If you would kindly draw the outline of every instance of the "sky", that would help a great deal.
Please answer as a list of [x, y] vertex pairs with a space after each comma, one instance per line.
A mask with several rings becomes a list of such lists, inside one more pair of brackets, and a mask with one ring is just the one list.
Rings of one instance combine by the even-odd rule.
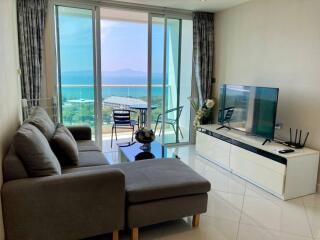
[[127, 22], [121, 21], [105, 20], [101, 20], [101, 65], [102, 71], [111, 71], [125, 69], [131, 69], [136, 71], [147, 72], [148, 44], [148, 31], [147, 24], [143, 23]]
[[[102, 72], [108, 71], [131, 70], [147, 73], [148, 46], [148, 28], [147, 23], [109, 20], [103, 19], [101, 22], [101, 66]], [[59, 29], [61, 69], [62, 72], [79, 71], [92, 71], [93, 67], [93, 30], [92, 25], [91, 10], [67, 8], [61, 7], [59, 14]], [[157, 23], [153, 28], [153, 71], [161, 74], [163, 67], [163, 27]]]

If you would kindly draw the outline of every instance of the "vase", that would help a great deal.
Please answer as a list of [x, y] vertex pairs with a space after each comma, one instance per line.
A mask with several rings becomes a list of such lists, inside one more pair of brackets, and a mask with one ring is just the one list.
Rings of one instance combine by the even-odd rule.
[[150, 151], [151, 147], [151, 143], [144, 143], [141, 147], [140, 145], [140, 149], [144, 151]]
[[137, 130], [135, 134], [135, 138], [138, 142], [144, 144], [139, 148], [142, 150], [146, 151], [150, 150], [150, 143], [155, 140], [155, 135], [153, 131], [150, 129], [145, 128], [141, 128]]

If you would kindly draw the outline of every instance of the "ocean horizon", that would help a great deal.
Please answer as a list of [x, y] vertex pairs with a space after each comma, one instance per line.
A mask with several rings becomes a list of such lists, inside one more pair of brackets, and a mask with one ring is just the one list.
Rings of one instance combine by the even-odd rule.
[[[102, 98], [104, 99], [111, 96], [117, 96], [135, 98], [147, 98], [147, 73], [126, 69], [110, 72], [102, 72]], [[61, 87], [63, 99], [64, 101], [81, 99], [90, 100], [94, 99], [94, 79], [92, 71], [70, 71], [61, 73]], [[162, 82], [163, 76], [158, 73], [154, 73], [152, 79], [154, 85], [152, 89], [152, 95], [160, 97], [162, 96]]]

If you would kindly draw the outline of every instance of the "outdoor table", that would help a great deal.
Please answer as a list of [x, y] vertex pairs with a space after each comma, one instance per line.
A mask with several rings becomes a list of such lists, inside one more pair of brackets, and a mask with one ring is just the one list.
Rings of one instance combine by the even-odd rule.
[[[138, 110], [140, 114], [139, 127], [144, 127], [146, 123], [147, 115], [148, 105], [146, 104], [136, 104], [132, 105], [129, 105], [129, 108], [133, 109]], [[157, 106], [155, 105], [151, 105], [151, 108], [152, 110], [157, 108]]]

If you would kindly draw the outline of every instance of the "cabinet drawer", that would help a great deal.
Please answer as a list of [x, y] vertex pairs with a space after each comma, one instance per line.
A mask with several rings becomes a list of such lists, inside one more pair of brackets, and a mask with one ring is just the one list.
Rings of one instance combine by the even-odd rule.
[[229, 169], [230, 167], [229, 158], [230, 160], [230, 153], [231, 145], [228, 143], [203, 133], [197, 131], [196, 148], [198, 154], [212, 161], [213, 161], [222, 166]]
[[276, 162], [264, 157], [250, 152], [240, 148], [236, 146], [232, 146], [230, 156], [230, 167], [232, 171], [245, 178], [275, 193], [282, 195], [283, 192], [286, 169], [286, 165]]

